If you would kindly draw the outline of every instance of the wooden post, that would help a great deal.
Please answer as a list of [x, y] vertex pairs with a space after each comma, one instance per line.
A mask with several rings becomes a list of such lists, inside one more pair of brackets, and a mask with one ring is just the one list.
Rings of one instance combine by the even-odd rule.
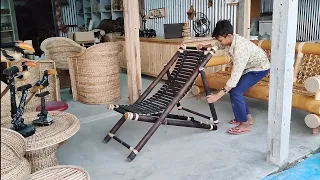
[[238, 34], [248, 39], [250, 38], [250, 30], [251, 8], [251, 0], [239, 0], [238, 10], [237, 17], [237, 34]]
[[292, 93], [294, 66], [294, 62], [296, 39], [298, 4], [298, 0], [278, 0], [273, 2], [273, 7], [272, 44], [270, 82], [269, 97], [268, 128], [267, 161], [281, 167], [285, 166], [288, 162], [289, 146], [290, 128], [290, 124], [292, 104]]
[[251, 0], [245, 0], [245, 30], [244, 37], [248, 39], [250, 39], [251, 19]]
[[124, 0], [124, 15], [125, 37], [125, 41], [126, 53], [127, 65], [128, 81], [128, 85], [129, 103], [132, 104], [138, 99], [141, 94], [141, 66], [140, 47], [139, 30], [140, 26], [139, 15], [139, 11], [138, 0]]

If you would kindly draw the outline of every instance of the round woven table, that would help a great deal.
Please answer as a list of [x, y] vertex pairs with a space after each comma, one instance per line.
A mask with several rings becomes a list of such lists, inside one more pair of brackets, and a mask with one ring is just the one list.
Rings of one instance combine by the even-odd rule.
[[59, 165], [61, 166], [57, 166], [48, 168], [38, 171], [35, 173], [29, 176], [27, 180], [71, 180], [90, 180], [90, 178], [88, 172], [82, 168], [75, 166], [71, 166]]
[[[35, 134], [29, 137], [25, 138], [27, 146], [26, 151], [26, 159], [30, 162], [31, 166], [31, 173], [41, 170], [45, 168], [54, 166], [58, 165], [56, 154], [58, 148], [61, 143], [65, 141], [71, 137], [79, 130], [80, 126], [80, 122], [78, 118], [71, 114], [66, 112], [54, 111], [50, 111], [48, 112], [53, 119], [53, 123], [49, 126], [37, 126]], [[39, 112], [27, 112], [23, 114], [25, 124], [31, 124], [36, 117]], [[10, 123], [6, 124], [1, 125], [7, 128], [11, 128], [13, 124]]]

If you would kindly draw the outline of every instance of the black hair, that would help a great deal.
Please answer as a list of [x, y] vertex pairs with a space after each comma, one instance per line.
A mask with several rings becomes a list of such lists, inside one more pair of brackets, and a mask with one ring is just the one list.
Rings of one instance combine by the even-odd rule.
[[226, 37], [229, 34], [233, 34], [233, 27], [230, 22], [229, 20], [221, 20], [217, 22], [215, 27], [212, 33], [212, 37], [215, 37], [216, 38], [220, 36]]

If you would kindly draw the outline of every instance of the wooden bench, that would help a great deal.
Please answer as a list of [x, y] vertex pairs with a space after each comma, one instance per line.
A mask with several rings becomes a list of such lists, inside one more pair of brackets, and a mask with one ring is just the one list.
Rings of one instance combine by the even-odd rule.
[[[313, 133], [314, 135], [318, 134], [320, 126], [320, 43], [304, 42], [298, 43], [297, 41], [295, 49], [296, 55], [294, 66], [294, 79], [293, 86], [292, 107], [298, 109], [311, 113], [305, 117], [305, 122], [307, 126], [313, 129]], [[231, 74], [232, 65], [217, 72], [211, 73], [207, 73], [207, 80], [210, 88], [213, 89], [219, 90], [224, 87]], [[270, 74], [269, 74], [247, 91], [244, 95], [248, 97], [268, 101], [269, 93], [269, 86]], [[192, 93], [199, 97], [204, 91], [204, 90], [200, 75], [192, 88]], [[271, 41], [252, 41], [266, 52], [270, 60], [271, 50]]]

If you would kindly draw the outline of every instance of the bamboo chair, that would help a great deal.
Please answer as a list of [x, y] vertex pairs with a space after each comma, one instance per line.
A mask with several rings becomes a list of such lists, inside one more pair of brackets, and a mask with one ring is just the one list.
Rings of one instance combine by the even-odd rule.
[[[159, 128], [160, 124], [206, 129], [211, 130], [217, 130], [217, 126], [218, 120], [215, 109], [214, 104], [210, 103], [209, 105], [211, 113], [211, 117], [194, 111], [181, 106], [180, 101], [190, 90], [200, 72], [204, 85], [206, 94], [209, 95], [210, 91], [207, 83], [204, 69], [210, 64], [210, 66], [214, 66], [226, 63], [226, 60], [222, 58], [216, 58], [212, 56], [217, 51], [217, 47], [199, 50], [194, 47], [188, 47], [182, 45], [153, 82], [150, 85], [135, 103], [131, 105], [108, 105], [108, 109], [112, 109], [122, 114], [121, 118], [109, 132], [104, 139], [104, 142], [109, 142], [112, 138], [127, 148], [131, 151], [131, 152], [127, 160], [132, 161], [155, 132]], [[126, 120], [133, 120], [154, 123], [150, 129], [141, 140], [135, 148], [118, 138], [115, 134], [119, 128], [123, 125]], [[212, 121], [212, 123], [205, 123], [197, 121], [192, 117], [169, 114], [176, 105], [178, 109], [186, 111], [202, 117]], [[163, 77], [165, 75], [167, 75], [168, 79], [164, 85], [154, 95], [147, 99], [147, 97]], [[176, 61], [175, 67], [172, 72], [169, 71]]]

